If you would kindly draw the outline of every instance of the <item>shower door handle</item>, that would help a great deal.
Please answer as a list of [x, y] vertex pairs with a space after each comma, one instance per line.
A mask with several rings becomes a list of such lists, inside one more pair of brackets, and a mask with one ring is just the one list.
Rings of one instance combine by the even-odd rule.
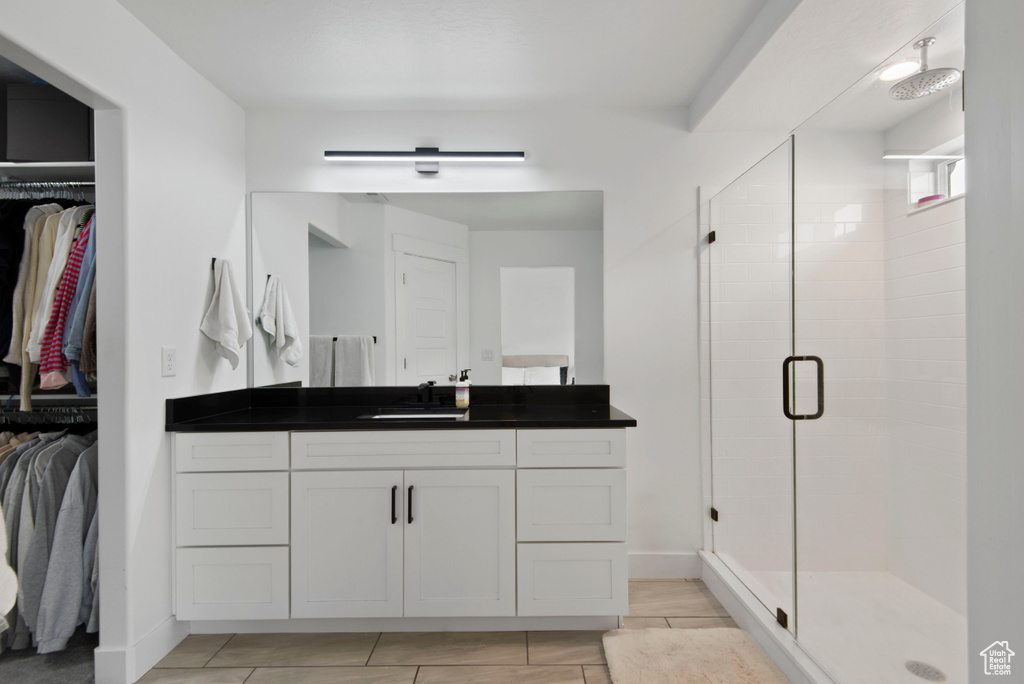
[[[815, 420], [821, 418], [824, 412], [824, 393], [823, 362], [820, 357], [812, 355], [789, 356], [784, 360], [782, 380], [783, 386], [783, 409], [785, 416], [791, 420]], [[797, 361], [812, 361], [816, 364], [817, 388], [817, 411], [813, 414], [793, 414], [790, 409], [790, 400], [791, 396], [790, 385], [790, 365]]]

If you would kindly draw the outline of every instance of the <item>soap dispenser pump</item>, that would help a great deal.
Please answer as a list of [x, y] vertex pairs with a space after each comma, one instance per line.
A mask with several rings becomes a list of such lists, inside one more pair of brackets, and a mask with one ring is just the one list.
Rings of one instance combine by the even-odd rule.
[[468, 372], [472, 369], [463, 369], [456, 385], [455, 400], [456, 407], [465, 408], [470, 406], [470, 387], [471, 383], [468, 377]]

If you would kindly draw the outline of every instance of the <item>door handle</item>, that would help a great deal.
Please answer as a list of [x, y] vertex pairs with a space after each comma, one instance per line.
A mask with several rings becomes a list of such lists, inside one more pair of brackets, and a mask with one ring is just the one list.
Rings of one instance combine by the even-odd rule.
[[412, 506], [413, 488], [411, 484], [408, 488], [408, 517], [407, 519], [409, 525], [413, 522]]
[[[783, 409], [785, 416], [791, 420], [815, 420], [821, 418], [824, 412], [824, 395], [823, 362], [820, 357], [812, 355], [804, 355], [802, 356], [789, 356], [784, 360], [782, 380], [783, 386]], [[816, 364], [817, 387], [817, 411], [813, 414], [795, 414], [790, 411], [790, 365], [797, 361], [812, 361]]]
[[397, 524], [396, 501], [397, 485], [393, 485], [391, 492], [391, 524]]

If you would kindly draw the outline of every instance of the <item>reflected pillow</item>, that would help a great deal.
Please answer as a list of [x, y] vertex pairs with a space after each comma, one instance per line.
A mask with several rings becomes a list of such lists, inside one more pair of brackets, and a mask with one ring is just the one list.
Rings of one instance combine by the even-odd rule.
[[525, 369], [520, 367], [502, 367], [502, 385], [521, 385], [525, 384]]
[[550, 367], [529, 367], [525, 368], [525, 384], [530, 385], [561, 385], [561, 375], [560, 368], [555, 365]]

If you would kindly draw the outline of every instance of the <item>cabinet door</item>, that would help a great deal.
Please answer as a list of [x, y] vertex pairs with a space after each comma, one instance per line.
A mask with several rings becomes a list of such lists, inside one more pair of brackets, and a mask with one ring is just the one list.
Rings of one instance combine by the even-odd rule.
[[402, 615], [402, 599], [403, 479], [401, 471], [359, 471], [355, 472], [305, 472], [292, 474], [291, 552], [292, 556], [292, 617], [389, 617]]
[[405, 496], [407, 508], [405, 535], [405, 616], [510, 616], [515, 614], [515, 488], [513, 471], [452, 470], [448, 471], [405, 471]]

